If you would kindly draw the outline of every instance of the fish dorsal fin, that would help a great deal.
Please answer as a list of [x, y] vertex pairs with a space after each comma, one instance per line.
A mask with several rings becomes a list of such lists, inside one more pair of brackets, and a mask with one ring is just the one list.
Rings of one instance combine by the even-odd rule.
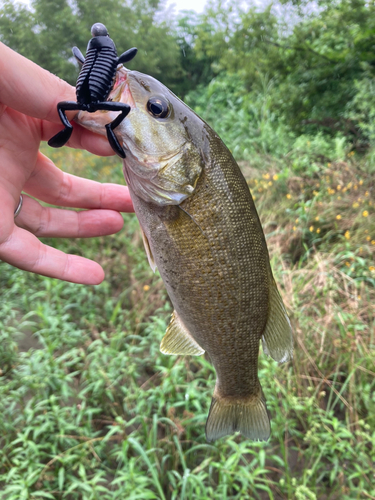
[[157, 268], [149, 243], [148, 239], [143, 230], [141, 226], [141, 231], [145, 249], [148, 260], [148, 261], [153, 272], [155, 273], [155, 272]]
[[269, 300], [270, 304], [268, 319], [263, 337], [262, 336], [263, 351], [268, 355], [278, 362], [284, 362], [292, 359], [293, 351], [293, 345], [292, 330], [289, 318], [282, 300], [277, 288], [276, 284], [273, 279], [270, 291], [270, 296]]
[[160, 345], [160, 351], [165, 354], [172, 355], [200, 355], [205, 352], [193, 338], [181, 321], [176, 312], [174, 311], [169, 325]]

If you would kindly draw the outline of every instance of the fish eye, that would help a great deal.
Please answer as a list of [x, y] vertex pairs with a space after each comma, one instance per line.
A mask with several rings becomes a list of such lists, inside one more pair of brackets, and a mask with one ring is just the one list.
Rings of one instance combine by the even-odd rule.
[[165, 99], [158, 97], [153, 97], [148, 100], [147, 104], [147, 108], [150, 114], [151, 114], [155, 117], [160, 118], [165, 118], [169, 113], [169, 103]]

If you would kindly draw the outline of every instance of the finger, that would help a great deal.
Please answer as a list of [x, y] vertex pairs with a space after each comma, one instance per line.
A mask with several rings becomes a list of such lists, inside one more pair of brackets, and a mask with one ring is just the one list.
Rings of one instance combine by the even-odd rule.
[[[71, 137], [66, 144], [66, 146], [78, 149], [85, 149], [94, 154], [101, 156], [114, 156], [115, 153], [109, 144], [107, 137], [92, 132], [84, 128], [76, 123], [72, 122], [73, 130]], [[45, 121], [42, 121], [42, 127], [41, 140], [47, 141], [63, 129], [63, 125]]]
[[24, 191], [33, 196], [41, 200], [54, 205], [79, 208], [87, 208], [108, 209], [120, 212], [130, 212], [134, 211], [129, 191], [127, 187], [108, 183], [102, 184], [98, 182], [85, 179], [69, 174], [63, 172], [54, 165], [52, 161], [41, 153], [39, 153], [33, 175], [27, 182], [24, 187]]
[[12, 108], [30, 116], [57, 122], [61, 121], [58, 116], [56, 105], [59, 101], [70, 100], [75, 100], [75, 89], [67, 83], [34, 63], [21, 55], [15, 52], [5, 45], [0, 42], [0, 90], [1, 102]]
[[112, 234], [120, 231], [123, 226], [123, 217], [117, 212], [109, 210], [90, 210], [78, 212], [47, 207], [44, 207], [34, 199], [24, 195], [22, 209], [15, 221], [18, 226], [31, 232], [38, 237], [64, 237], [69, 238], [102, 236]]
[[14, 230], [8, 239], [0, 245], [0, 259], [10, 264], [23, 270], [66, 281], [89, 285], [95, 285], [101, 283], [104, 278], [104, 272], [100, 265], [83, 257], [67, 254], [51, 247], [43, 244], [33, 235], [29, 232], [14, 225]]
[[19, 202], [19, 192], [12, 194], [0, 184], [0, 198], [1, 202], [0, 207], [0, 245], [6, 240], [13, 231], [14, 223], [14, 213], [18, 206]]

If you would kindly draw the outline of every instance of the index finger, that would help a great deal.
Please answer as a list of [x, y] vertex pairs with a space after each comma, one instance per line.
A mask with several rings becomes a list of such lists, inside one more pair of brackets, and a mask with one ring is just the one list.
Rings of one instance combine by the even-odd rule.
[[29, 116], [41, 119], [58, 122], [60, 121], [57, 112], [56, 106], [59, 101], [70, 100], [75, 100], [75, 88], [59, 78], [11, 49], [2, 43], [0, 43], [0, 101], [6, 105]]

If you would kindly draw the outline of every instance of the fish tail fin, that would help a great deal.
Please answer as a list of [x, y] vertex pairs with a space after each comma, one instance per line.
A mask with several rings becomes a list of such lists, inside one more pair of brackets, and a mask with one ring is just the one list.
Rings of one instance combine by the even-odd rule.
[[249, 400], [249, 398], [234, 401], [228, 398], [223, 398], [217, 399], [213, 396], [206, 426], [206, 438], [208, 442], [215, 440], [238, 431], [245, 437], [257, 441], [267, 441], [270, 435], [270, 422], [265, 399], [261, 390], [259, 396], [255, 396]]

